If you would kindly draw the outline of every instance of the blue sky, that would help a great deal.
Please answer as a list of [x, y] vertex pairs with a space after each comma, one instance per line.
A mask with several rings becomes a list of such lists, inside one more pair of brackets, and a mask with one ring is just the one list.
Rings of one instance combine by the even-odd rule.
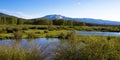
[[41, 17], [47, 15], [54, 14], [58, 14], [70, 17], [79, 18], [89, 18], [102, 19], [116, 21], [120, 21], [120, 0], [0, 0], [0, 12], [2, 12], [13, 15], [20, 17], [27, 18], [34, 18]]

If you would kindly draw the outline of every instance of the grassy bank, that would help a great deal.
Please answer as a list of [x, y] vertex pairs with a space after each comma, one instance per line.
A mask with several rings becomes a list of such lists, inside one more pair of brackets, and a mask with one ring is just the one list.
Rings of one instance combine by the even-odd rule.
[[25, 38], [31, 38], [46, 37], [56, 37], [60, 34], [63, 33], [67, 33], [67, 31], [72, 30], [88, 31], [100, 31], [115, 32], [120, 32], [120, 27], [114, 27], [110, 26], [112, 27], [108, 26], [103, 27], [101, 26], [62, 26], [48, 25], [0, 25], [0, 39], [8, 39], [16, 37], [15, 35], [14, 37], [14, 34], [19, 35], [23, 35], [18, 37]]
[[[119, 27], [99, 27], [91, 26], [93, 27], [85, 26], [73, 26], [75, 27], [69, 26], [56, 26], [50, 25], [52, 26], [42, 25], [14, 25], [10, 26], [6, 25], [1, 25], [0, 32], [0, 39], [9, 39], [11, 38], [16, 39], [29, 38], [27, 39], [43, 37], [50, 38], [52, 38], [57, 37], [61, 39], [60, 44], [61, 45], [56, 48], [60, 48], [56, 50], [52, 50], [55, 52], [55, 56], [54, 56], [53, 60], [120, 60], [120, 37], [102, 36], [86, 36], [76, 35], [75, 31], [71, 32], [67, 31], [70, 30], [75, 30], [92, 31], [111, 31], [120, 32]], [[20, 47], [12, 46], [13, 47], [5, 46], [0, 46], [0, 60], [43, 60], [43, 57], [46, 58], [40, 51], [39, 47], [35, 48], [32, 48], [32, 51], [31, 48], [23, 49], [21, 51]], [[42, 50], [44, 50], [43, 48]]]
[[30, 47], [30, 45], [28, 45], [25, 49], [21, 49], [21, 46], [15, 46], [15, 45], [11, 47], [12, 46], [7, 45], [1, 46], [0, 47], [0, 60], [41, 60], [45, 59], [45, 55], [46, 56], [44, 52], [45, 51], [41, 51], [46, 49], [43, 47], [38, 46]]
[[120, 32], [120, 27], [118, 26], [67, 26], [59, 25], [61, 26], [53, 25], [0, 25], [0, 33], [7, 33], [8, 31], [6, 30], [14, 30], [16, 28], [22, 30], [34, 29], [41, 30], [74, 30], [87, 31], [101, 31], [114, 32]]
[[[57, 48], [59, 49], [55, 50], [57, 49], [54, 50], [53, 48], [52, 52], [49, 51], [49, 53], [53, 53], [54, 52], [55, 54], [53, 55], [55, 55], [52, 60], [120, 60], [120, 37], [116, 37], [104, 36], [79, 36], [75, 35], [75, 33], [73, 32], [71, 33], [70, 34], [68, 39], [64, 39], [60, 40], [59, 44], [60, 44]], [[22, 50], [17, 46], [15, 46], [15, 45], [11, 47], [6, 45], [7, 46], [0, 46], [0, 60], [45, 60], [42, 58], [46, 58], [48, 57], [43, 54], [45, 50], [44, 48], [40, 48], [41, 46], [36, 47], [31, 49], [30, 47], [27, 48]], [[41, 49], [43, 50], [41, 53]]]
[[[24, 32], [21, 32], [21, 30], [18, 34], [18, 32], [10, 33], [4, 33], [0, 34], [0, 38], [3, 39], [8, 39], [16, 37], [20, 35], [22, 36], [19, 38], [40, 38], [44, 37], [49, 38], [53, 38], [57, 37], [62, 33], [68, 34], [67, 33], [69, 32], [66, 30], [55, 30], [51, 31], [47, 30], [38, 30], [34, 29], [30, 29], [28, 30], [24, 30]], [[16, 35], [15, 36], [15, 34], [16, 34]]]
[[109, 37], [105, 36], [107, 37], [103, 36], [76, 36], [78, 37], [74, 37], [74, 41], [73, 39], [70, 39], [67, 41], [68, 43], [61, 42], [61, 44], [60, 49], [56, 51], [56, 55], [54, 59], [57, 60], [120, 60], [120, 37]]

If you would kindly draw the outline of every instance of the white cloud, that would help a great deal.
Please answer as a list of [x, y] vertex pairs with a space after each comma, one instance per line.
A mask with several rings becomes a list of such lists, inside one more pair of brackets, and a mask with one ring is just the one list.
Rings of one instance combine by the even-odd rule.
[[29, 15], [22, 12], [15, 12], [15, 15], [19, 17], [26, 18], [27, 19], [34, 18], [34, 16]]
[[13, 12], [14, 11], [9, 11], [5, 9], [0, 9], [0, 12], [3, 13], [15, 16], [28, 19], [33, 18], [34, 18], [34, 16], [26, 14], [22, 12], [15, 11]]

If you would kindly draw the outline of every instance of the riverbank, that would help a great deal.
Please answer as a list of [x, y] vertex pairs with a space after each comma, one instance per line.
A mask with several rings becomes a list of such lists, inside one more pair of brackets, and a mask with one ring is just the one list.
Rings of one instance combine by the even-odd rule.
[[98, 32], [100, 31], [103, 32], [101, 31], [106, 32], [104, 31], [110, 32], [108, 31], [112, 32], [112, 31], [116, 32], [120, 32], [120, 31], [119, 27], [106, 27], [108, 26], [104, 27], [98, 26], [99, 27], [95, 26], [61, 26], [47, 25], [0, 25], [0, 39], [10, 39], [15, 37], [15, 35], [19, 35], [20, 38], [35, 38], [46, 37], [50, 38], [48, 37], [53, 38], [58, 37], [58, 35], [62, 34], [60, 33], [65, 33], [66, 35], [69, 31], [73, 30], [86, 31], [93, 31]]
[[70, 31], [64, 30], [55, 30], [51, 31], [47, 30], [40, 30], [32, 29], [28, 29], [30, 30], [25, 30], [21, 32], [21, 30], [18, 34], [17, 32], [11, 33], [4, 33], [0, 34], [0, 39], [10, 39], [15, 37], [15, 33], [17, 33], [16, 36], [19, 35], [23, 36], [20, 38], [43, 38], [44, 37], [49, 38], [53, 38], [57, 37], [62, 33], [66, 34]]
[[[0, 47], [0, 60], [9, 60], [7, 59], [12, 60], [43, 60], [47, 58], [49, 59], [47, 60], [67, 60], [65, 59], [70, 60], [88, 60], [86, 59], [95, 60], [93, 59], [98, 60], [106, 60], [110, 59], [115, 60], [119, 60], [120, 54], [120, 46], [119, 48], [120, 44], [119, 43], [120, 37], [112, 37], [108, 36], [110, 37], [102, 36], [87, 36], [77, 35], [71, 34], [71, 36], [69, 36], [69, 39], [58, 39], [54, 38], [50, 39], [45, 38], [41, 38], [29, 40], [28, 39], [16, 40], [10, 40], [4, 41], [6, 40], [1, 40], [0, 43], [1, 44]], [[7, 45], [5, 43], [9, 44]], [[4, 44], [5, 44], [6, 45], [2, 45]], [[22, 50], [21, 48], [22, 46]]]

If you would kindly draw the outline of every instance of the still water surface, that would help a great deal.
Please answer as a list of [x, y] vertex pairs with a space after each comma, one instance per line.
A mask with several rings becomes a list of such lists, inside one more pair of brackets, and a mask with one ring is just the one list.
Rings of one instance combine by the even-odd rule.
[[88, 31], [76, 31], [77, 34], [84, 35], [94, 35], [107, 36], [120, 36], [120, 32], [100, 32]]

